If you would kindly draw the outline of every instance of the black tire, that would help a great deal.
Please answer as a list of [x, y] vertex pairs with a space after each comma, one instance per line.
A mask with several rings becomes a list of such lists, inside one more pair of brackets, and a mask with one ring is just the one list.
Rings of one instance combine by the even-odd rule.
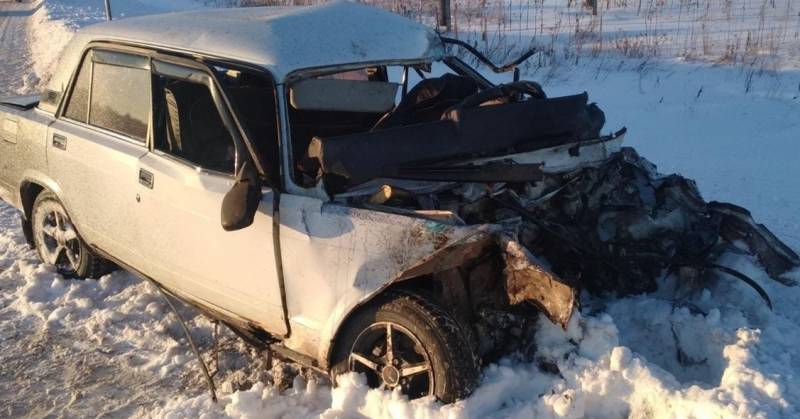
[[[450, 313], [425, 294], [402, 290], [388, 292], [374, 303], [360, 310], [349, 319], [337, 341], [332, 361], [331, 376], [335, 383], [336, 376], [353, 371], [366, 373], [369, 384], [373, 387], [399, 387], [410, 398], [432, 395], [443, 402], [450, 403], [468, 396], [477, 384], [480, 372], [478, 358], [473, 352], [469, 334]], [[383, 344], [384, 352], [380, 357], [380, 337], [370, 337], [385, 325], [398, 342], [399, 352], [394, 361], [398, 363], [394, 368], [401, 383], [393, 382], [394, 374], [389, 367], [385, 347], [390, 344]], [[422, 367], [426, 361], [431, 368], [412, 376], [402, 376], [407, 371]], [[366, 360], [361, 361], [364, 341], [374, 342]], [[404, 341], [414, 350], [402, 347]], [[362, 362], [373, 363], [369, 367]]]
[[81, 238], [63, 206], [53, 193], [45, 191], [37, 196], [32, 209], [31, 221], [34, 245], [42, 261], [55, 266], [60, 274], [68, 278], [98, 278], [114, 270], [113, 264], [94, 254], [90, 247]]

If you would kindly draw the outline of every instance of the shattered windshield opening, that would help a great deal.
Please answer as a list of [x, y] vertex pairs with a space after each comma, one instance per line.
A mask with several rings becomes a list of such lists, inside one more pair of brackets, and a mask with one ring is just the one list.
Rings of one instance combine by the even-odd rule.
[[[382, 79], [370, 79], [368, 83], [345, 80], [305, 80], [291, 86], [290, 101], [294, 160], [303, 186], [312, 186], [321, 181], [329, 194], [336, 194], [373, 179], [384, 178], [441, 181], [504, 181], [531, 179], [537, 176], [540, 161], [518, 162], [509, 168], [506, 159], [479, 162], [475, 160], [528, 152], [602, 138], [600, 131], [605, 122], [604, 113], [583, 94], [549, 98], [537, 82], [519, 81], [489, 87], [482, 80], [459, 74], [456, 70], [425, 73], [421, 68], [408, 72], [408, 82], [401, 85], [404, 94], [395, 94], [398, 85]], [[315, 105], [295, 98], [312, 92], [317, 93]], [[334, 103], [322, 103], [325, 97], [334, 98]], [[415, 76], [421, 76], [418, 80], [410, 81]], [[313, 112], [325, 109], [320, 115]], [[331, 112], [337, 105], [339, 112]], [[303, 110], [308, 105], [314, 110]]]
[[375, 66], [338, 72], [309, 78], [293, 83], [288, 90], [288, 112], [291, 135], [292, 160], [295, 181], [305, 187], [312, 187], [322, 180], [318, 161], [308, 156], [309, 147], [314, 138], [327, 138], [336, 136], [371, 132], [387, 124], [395, 124], [390, 119], [397, 109], [409, 87], [415, 85], [430, 75], [430, 65], [420, 65], [415, 67], [389, 66]]

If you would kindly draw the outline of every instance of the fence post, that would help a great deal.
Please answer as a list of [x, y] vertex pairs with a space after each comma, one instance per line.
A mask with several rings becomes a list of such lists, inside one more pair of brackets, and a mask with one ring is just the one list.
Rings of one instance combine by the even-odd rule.
[[584, 7], [591, 7], [592, 11], [592, 14], [596, 16], [598, 13], [598, 6], [599, 0], [584, 0]]
[[450, 30], [451, 21], [451, 17], [450, 0], [439, 0], [439, 15], [438, 13], [439, 19], [438, 26], [446, 28], [446, 30]]

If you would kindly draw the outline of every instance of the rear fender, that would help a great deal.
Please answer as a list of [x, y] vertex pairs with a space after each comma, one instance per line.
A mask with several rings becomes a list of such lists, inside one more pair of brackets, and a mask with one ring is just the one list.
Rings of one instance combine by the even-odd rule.
[[[56, 182], [41, 172], [32, 170], [27, 170], [23, 175], [23, 179], [20, 185], [16, 199], [15, 206], [21, 211], [23, 232], [27, 243], [33, 248], [34, 245], [31, 220], [33, 205], [38, 194], [46, 190], [60, 197], [61, 190]], [[64, 209], [69, 213], [69, 208]]]
[[[25, 195], [26, 191], [33, 185], [36, 185], [44, 190], [48, 190], [54, 194], [60, 199], [62, 191], [57, 182], [41, 171], [35, 170], [26, 170], [23, 174], [22, 180], [20, 184], [18, 199], [19, 204], [18, 208], [24, 212], [26, 219], [30, 217], [30, 213], [35, 196], [28, 203]], [[64, 208], [68, 211], [69, 211], [69, 208]]]

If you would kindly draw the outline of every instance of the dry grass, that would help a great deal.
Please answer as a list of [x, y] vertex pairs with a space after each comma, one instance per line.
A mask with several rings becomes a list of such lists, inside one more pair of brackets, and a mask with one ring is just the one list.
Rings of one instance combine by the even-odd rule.
[[[581, 63], [585, 60], [631, 60], [634, 66], [637, 62], [660, 58], [711, 62], [718, 65], [735, 65], [745, 67], [751, 74], [788, 67], [800, 68], [800, 1], [794, 0], [451, 0], [452, 22], [449, 34], [472, 43], [499, 63], [509, 60], [532, 45], [541, 52], [527, 63], [529, 69], [552, 69]], [[397, 13], [434, 27], [439, 10], [437, 0], [360, 0]], [[237, 1], [242, 5], [262, 5], [315, 4], [323, 0], [208, 0], [213, 1]], [[593, 15], [592, 4], [597, 1], [597, 15]]]

